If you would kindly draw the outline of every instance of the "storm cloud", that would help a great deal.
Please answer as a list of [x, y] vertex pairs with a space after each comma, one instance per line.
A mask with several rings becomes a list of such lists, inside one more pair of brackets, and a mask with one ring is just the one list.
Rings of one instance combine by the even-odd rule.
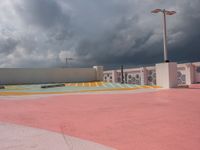
[[162, 29], [161, 14], [151, 14], [150, 11], [155, 8], [164, 8], [177, 11], [176, 15], [167, 17], [169, 56], [172, 61], [184, 62], [191, 61], [200, 61], [200, 32], [199, 28], [200, 20], [200, 0], [170, 0], [166, 1], [160, 0], [100, 0], [45, 0], [7, 0], [0, 2], [0, 67], [60, 67], [65, 66], [65, 57], [73, 58], [70, 64], [72, 66], [86, 67], [96, 65], [103, 65], [108, 68], [116, 67], [122, 64], [129, 66], [144, 65], [160, 62], [163, 60]]

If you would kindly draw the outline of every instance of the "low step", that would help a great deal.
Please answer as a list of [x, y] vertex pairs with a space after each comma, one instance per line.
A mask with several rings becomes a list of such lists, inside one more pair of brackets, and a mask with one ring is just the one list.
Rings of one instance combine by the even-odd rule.
[[0, 85], [0, 89], [5, 89], [5, 86]]
[[42, 85], [41, 88], [50, 88], [61, 87], [65, 87], [65, 84], [53, 84], [51, 85]]

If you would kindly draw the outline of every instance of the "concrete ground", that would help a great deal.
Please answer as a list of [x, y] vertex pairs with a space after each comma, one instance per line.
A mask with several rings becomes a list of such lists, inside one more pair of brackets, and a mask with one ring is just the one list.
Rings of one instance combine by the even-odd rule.
[[[79, 149], [75, 147], [69, 147], [69, 143], [63, 143], [62, 135], [70, 140], [76, 137], [71, 143], [79, 143], [76, 145], [81, 145], [81, 142], [86, 143], [93, 146], [98, 143], [96, 147], [101, 149], [136, 150], [200, 150], [200, 89], [173, 89], [171, 90], [164, 90], [136, 93], [118, 93], [106, 94], [102, 93], [98, 94], [81, 94], [37, 96], [27, 96], [10, 98], [0, 97], [0, 150], [14, 149], [18, 150], [21, 144], [29, 147], [27, 149], [43, 150], [45, 144], [49, 149], [64, 150]], [[38, 140], [34, 137], [40, 137], [44, 140]], [[44, 133], [55, 137], [47, 136], [43, 136]], [[85, 149], [89, 150], [94, 150], [94, 147]]]
[[4, 123], [0, 123], [0, 131], [1, 135], [0, 138], [1, 142], [0, 149], [3, 150], [90, 150], [88, 149], [95, 150], [114, 150], [114, 149], [92, 142], [65, 135], [66, 134], [60, 133], [52, 132], [45, 130], [34, 128], [23, 126], [12, 124]]

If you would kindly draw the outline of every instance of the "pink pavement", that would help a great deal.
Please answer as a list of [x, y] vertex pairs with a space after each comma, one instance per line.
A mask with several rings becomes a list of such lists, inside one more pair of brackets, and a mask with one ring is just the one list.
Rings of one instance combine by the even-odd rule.
[[0, 97], [0, 121], [5, 122], [12, 123], [59, 132], [63, 132], [68, 135], [89, 140], [115, 148], [119, 150], [200, 150], [200, 89], [172, 89], [153, 92], [130, 94], [103, 94], [69, 95], [42, 97], [32, 99], [28, 97], [22, 100], [19, 97], [15, 100], [4, 100]]

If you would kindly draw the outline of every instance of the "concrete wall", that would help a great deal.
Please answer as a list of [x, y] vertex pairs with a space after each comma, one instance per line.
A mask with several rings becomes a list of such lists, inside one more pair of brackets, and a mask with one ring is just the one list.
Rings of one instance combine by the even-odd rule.
[[102, 81], [103, 78], [100, 77], [101, 74], [103, 74], [103, 70], [94, 68], [46, 68], [35, 69], [31, 68], [30, 69], [26, 68], [1, 68], [0, 71], [0, 84], [28, 84], [47, 83], [53, 83], [72, 82], [81, 82], [94, 81], [98, 81], [96, 80]]

